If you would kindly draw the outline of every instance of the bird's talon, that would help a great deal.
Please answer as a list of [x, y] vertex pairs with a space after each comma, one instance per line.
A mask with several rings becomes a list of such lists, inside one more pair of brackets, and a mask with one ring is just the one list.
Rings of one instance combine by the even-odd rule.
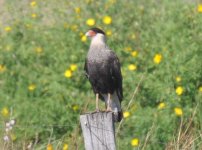
[[112, 109], [111, 108], [107, 108], [106, 112], [112, 112]]
[[94, 114], [92, 113], [96, 113], [100, 112], [100, 109], [96, 109], [96, 110], [90, 113]]

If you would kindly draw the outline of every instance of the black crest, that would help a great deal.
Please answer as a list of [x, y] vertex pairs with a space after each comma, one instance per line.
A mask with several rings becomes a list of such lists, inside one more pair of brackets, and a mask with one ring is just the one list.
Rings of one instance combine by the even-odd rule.
[[92, 28], [89, 30], [95, 31], [93, 32], [104, 34], [105, 36], [105, 32], [102, 30], [98, 28]]

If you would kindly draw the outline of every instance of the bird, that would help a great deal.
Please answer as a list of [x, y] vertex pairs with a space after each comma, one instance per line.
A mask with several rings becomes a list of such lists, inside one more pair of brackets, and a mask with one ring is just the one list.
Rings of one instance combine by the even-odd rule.
[[84, 69], [86, 76], [88, 79], [96, 96], [96, 112], [100, 112], [99, 105], [99, 99], [100, 99], [105, 102], [105, 111], [108, 111], [113, 112], [113, 114], [115, 122], [119, 122], [122, 120], [123, 116], [122, 107], [121, 109], [121, 104], [123, 97], [122, 80], [121, 65], [119, 59], [113, 50], [111, 50], [108, 46], [106, 42], [106, 36], [104, 31], [98, 28], [95, 27], [88, 30], [85, 35], [91, 40], [90, 46], [85, 60]]

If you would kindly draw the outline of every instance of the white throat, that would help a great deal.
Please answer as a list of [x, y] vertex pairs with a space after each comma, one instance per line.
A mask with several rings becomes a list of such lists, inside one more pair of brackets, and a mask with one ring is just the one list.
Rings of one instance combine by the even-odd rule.
[[106, 43], [106, 39], [104, 35], [99, 33], [98, 33], [93, 37], [92, 37], [91, 41], [90, 48], [96, 48], [107, 47]]

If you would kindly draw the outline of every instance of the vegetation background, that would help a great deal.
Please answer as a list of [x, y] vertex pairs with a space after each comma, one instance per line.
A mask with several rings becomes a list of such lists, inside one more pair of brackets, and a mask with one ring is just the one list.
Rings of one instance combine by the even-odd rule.
[[83, 69], [85, 57], [88, 51], [89, 43], [84, 34], [91, 27], [99, 27], [106, 31], [109, 46], [117, 53], [122, 65], [124, 97], [122, 104], [124, 112], [124, 119], [121, 125], [117, 124], [117, 143], [117, 149], [124, 150], [138, 149], [157, 150], [165, 149], [170, 150], [177, 149], [198, 150], [202, 149], [202, 3], [192, 0], [164, 0], [160, 1], [152, 0], [105, 0], [101, 1], [91, 0], [77, 0], [73, 1], [67, 0], [39, 0], [33, 1], [29, 0], [0, 0], [0, 111], [0, 147], [5, 150], [10, 149], [17, 150], [21, 149], [52, 150], [64, 150], [85, 149], [79, 122], [79, 114], [95, 110], [95, 99], [89, 83], [85, 77]]

